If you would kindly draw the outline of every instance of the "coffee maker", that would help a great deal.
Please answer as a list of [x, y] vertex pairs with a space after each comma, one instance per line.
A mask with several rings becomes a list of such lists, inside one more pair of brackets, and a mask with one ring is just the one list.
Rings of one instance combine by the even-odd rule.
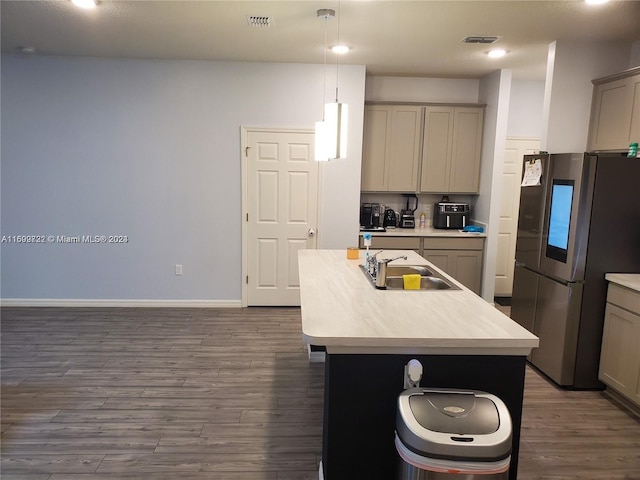
[[360, 226], [366, 228], [378, 228], [381, 224], [380, 218], [381, 214], [381, 207], [379, 203], [362, 203], [360, 211]]
[[400, 228], [415, 228], [415, 219], [414, 214], [417, 209], [418, 205], [418, 199], [417, 195], [413, 194], [403, 194], [406, 198], [406, 208], [401, 210], [400, 219]]

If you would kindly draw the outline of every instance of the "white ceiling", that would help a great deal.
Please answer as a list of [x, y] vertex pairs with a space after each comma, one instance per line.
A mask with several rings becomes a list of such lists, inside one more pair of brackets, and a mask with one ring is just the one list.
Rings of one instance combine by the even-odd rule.
[[[584, 42], [587, 49], [592, 42], [631, 42], [640, 40], [640, 1], [615, 1], [599, 6], [588, 6], [582, 0], [560, 1], [462, 1], [450, 0], [428, 1], [321, 1], [311, 0], [289, 1], [118, 1], [103, 0], [95, 10], [79, 10], [67, 0], [10, 1], [2, 0], [0, 4], [2, 53], [17, 53], [21, 47], [34, 47], [40, 55], [73, 55], [109, 57], [311, 63], [323, 63], [325, 22], [315, 16], [319, 8], [334, 8], [341, 18], [326, 21], [328, 45], [336, 43], [338, 22], [341, 42], [352, 47], [351, 53], [340, 57], [340, 63], [367, 65], [367, 75], [389, 75], [478, 78], [502, 68], [512, 69], [515, 78], [544, 78], [548, 44], [555, 40]], [[494, 46], [507, 49], [510, 53], [502, 59], [489, 59], [484, 53], [490, 46], [465, 44], [461, 40], [468, 35], [496, 35], [502, 37]], [[249, 27], [247, 15], [270, 16], [274, 21], [269, 28]], [[333, 64], [336, 58], [330, 51], [326, 61]]]

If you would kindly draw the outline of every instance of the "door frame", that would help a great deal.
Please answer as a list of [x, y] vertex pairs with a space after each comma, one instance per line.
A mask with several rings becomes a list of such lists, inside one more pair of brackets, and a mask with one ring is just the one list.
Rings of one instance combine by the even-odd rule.
[[[512, 239], [513, 244], [510, 244], [508, 252], [498, 252], [496, 256], [496, 271], [494, 277], [494, 296], [510, 296], [513, 292], [513, 285], [515, 254], [515, 243], [516, 233], [514, 230], [514, 235]], [[520, 152], [519, 157], [520, 178], [517, 184], [516, 191], [511, 193], [516, 193], [518, 197], [518, 205], [515, 205], [515, 212], [514, 225], [517, 230], [517, 219], [519, 212], [520, 183], [522, 174], [522, 155], [527, 154], [528, 147], [524, 148], [524, 144], [531, 142], [535, 142], [538, 151], [540, 147], [540, 139], [537, 137], [507, 136], [505, 146], [505, 154], [500, 174], [501, 175], [500, 182], [501, 190], [503, 190], [504, 182], [504, 171], [507, 164], [507, 150], [514, 145], [518, 145], [517, 150]], [[498, 270], [499, 262], [504, 260], [504, 255], [508, 255], [507, 262], [507, 276], [498, 278]], [[511, 276], [511, 286], [510, 291], [498, 290], [495, 286], [499, 284], [502, 285], [505, 279]], [[501, 210], [498, 216], [497, 228], [498, 242], [502, 231], [501, 227], [502, 223]], [[511, 199], [505, 199], [501, 198], [500, 202], [508, 201]]]
[[[249, 199], [248, 184], [248, 156], [245, 151], [248, 146], [248, 137], [250, 133], [258, 132], [277, 133], [281, 133], [285, 134], [289, 133], [312, 134], [316, 132], [312, 129], [307, 128], [265, 127], [259, 127], [241, 126], [241, 149], [240, 153], [241, 163], [241, 180], [242, 184], [241, 205], [241, 222], [242, 254], [241, 277], [242, 292], [241, 295], [241, 307], [248, 307], [248, 291], [246, 278], [248, 274], [248, 245], [247, 234], [248, 222], [247, 220]], [[322, 215], [323, 211], [322, 204], [322, 194], [324, 182], [323, 165], [327, 162], [318, 162], [318, 191], [316, 207], [317, 209], [317, 224], [322, 226]], [[319, 247], [321, 240], [321, 230], [316, 226], [316, 248]]]

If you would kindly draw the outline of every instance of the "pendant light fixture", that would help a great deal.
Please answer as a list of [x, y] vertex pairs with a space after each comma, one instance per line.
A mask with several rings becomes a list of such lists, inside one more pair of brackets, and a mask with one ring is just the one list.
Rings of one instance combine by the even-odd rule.
[[[339, 54], [336, 52], [336, 89], [335, 102], [331, 103], [325, 104], [325, 117], [326, 127], [329, 133], [329, 143], [328, 148], [330, 153], [330, 157], [335, 159], [346, 158], [347, 148], [347, 138], [348, 104], [340, 103], [338, 94], [339, 86], [339, 61], [338, 63]], [[341, 10], [341, 5], [339, 0], [338, 5], [337, 32], [337, 45], [340, 45], [340, 32]]]
[[[338, 76], [339, 72], [338, 57], [336, 53], [336, 89], [335, 102], [324, 104], [323, 121], [316, 123], [316, 160], [323, 161], [334, 159], [346, 158], [348, 106], [339, 102], [339, 85]], [[326, 53], [328, 49], [326, 38], [326, 21], [335, 16], [335, 11], [330, 9], [321, 9], [317, 11], [318, 17], [325, 19], [325, 43], [324, 48], [325, 54], [324, 58], [325, 80], [326, 85]], [[338, 16], [338, 45], [340, 42], [340, 19]], [[323, 91], [323, 104], [324, 102], [324, 89]]]
[[329, 135], [326, 127], [324, 106], [325, 104], [326, 80], [326, 66], [327, 44], [327, 21], [335, 17], [335, 10], [331, 9], [319, 9], [317, 12], [317, 17], [324, 19], [325, 24], [324, 41], [323, 74], [323, 99], [322, 103], [323, 107], [323, 116], [321, 121], [316, 122], [315, 127], [315, 157], [316, 161], [330, 161], [330, 155], [328, 147], [328, 137]]

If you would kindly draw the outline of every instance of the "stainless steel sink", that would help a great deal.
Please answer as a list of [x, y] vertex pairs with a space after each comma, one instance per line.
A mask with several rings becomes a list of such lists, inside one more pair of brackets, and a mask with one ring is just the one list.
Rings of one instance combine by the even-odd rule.
[[392, 277], [402, 277], [403, 275], [414, 274], [419, 274], [422, 276], [431, 276], [434, 274], [429, 268], [425, 266], [399, 265], [387, 265], [387, 278]]
[[[420, 290], [446, 290], [457, 289], [459, 288], [441, 278], [437, 278], [432, 276], [421, 276], [420, 283]], [[398, 277], [391, 277], [387, 276], [386, 281], [386, 285], [387, 289], [404, 289], [404, 281], [402, 276]]]
[[[376, 287], [388, 290], [404, 290], [404, 282], [403, 275], [420, 274], [420, 290], [460, 290], [459, 287], [445, 279], [438, 273], [425, 266], [417, 265], [388, 265], [386, 269], [386, 276], [385, 287]], [[361, 266], [362, 271], [372, 284], [375, 287], [375, 279]]]

